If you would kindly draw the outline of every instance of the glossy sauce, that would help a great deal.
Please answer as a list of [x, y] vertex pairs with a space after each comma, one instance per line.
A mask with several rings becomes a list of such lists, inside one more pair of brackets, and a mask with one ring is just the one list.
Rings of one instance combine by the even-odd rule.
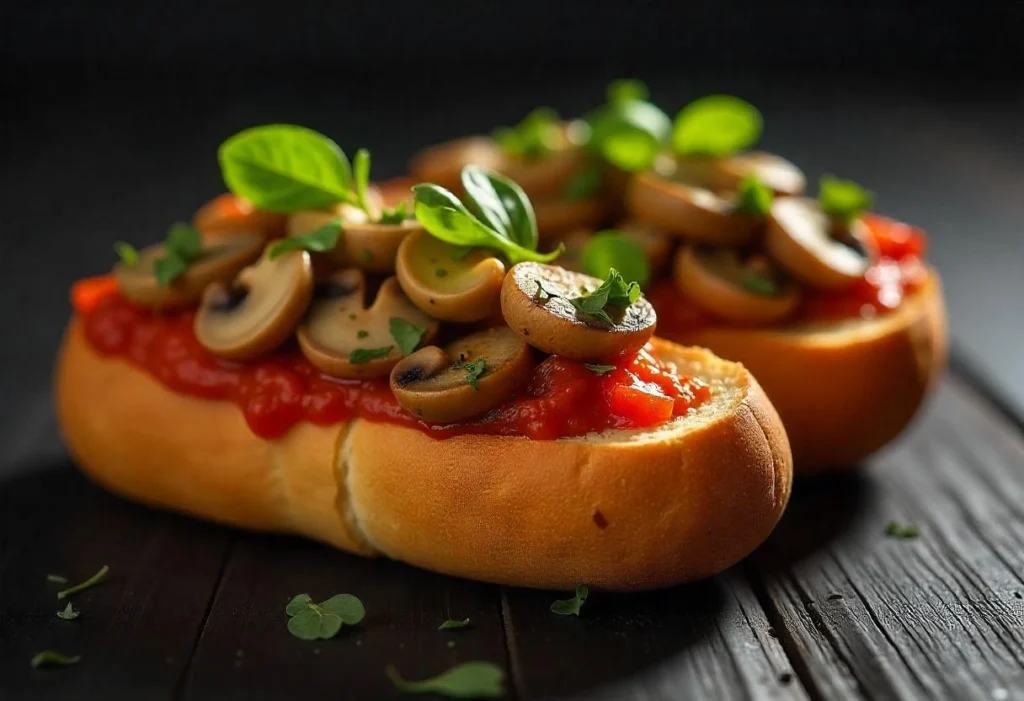
[[[922, 260], [928, 244], [925, 235], [920, 229], [877, 215], [865, 215], [864, 219], [879, 251], [879, 257], [868, 270], [863, 278], [847, 289], [829, 292], [806, 288], [798, 311], [782, 323], [789, 324], [856, 318], [868, 319], [897, 309], [907, 297], [922, 287], [929, 274]], [[684, 297], [667, 277], [654, 284], [648, 296], [658, 313], [658, 331], [670, 334], [674, 331], [682, 332], [713, 325], [731, 325], [729, 321], [720, 319]]]
[[[337, 380], [320, 374], [294, 346], [252, 363], [233, 363], [213, 357], [194, 339], [192, 310], [157, 315], [138, 308], [111, 291], [79, 309], [88, 343], [101, 355], [125, 358], [172, 390], [188, 396], [231, 401], [241, 409], [250, 428], [261, 437], [270, 439], [283, 435], [299, 420], [325, 426], [356, 417], [410, 426], [442, 439], [468, 433], [550, 439], [581, 435], [610, 428], [641, 428], [659, 425], [710, 398], [710, 389], [699, 379], [675, 376], [671, 369], [644, 350], [602, 376], [575, 362], [552, 356], [537, 365], [521, 393], [472, 422], [438, 426], [419, 421], [399, 406], [385, 379], [366, 381]], [[100, 290], [104, 278], [84, 281]]]

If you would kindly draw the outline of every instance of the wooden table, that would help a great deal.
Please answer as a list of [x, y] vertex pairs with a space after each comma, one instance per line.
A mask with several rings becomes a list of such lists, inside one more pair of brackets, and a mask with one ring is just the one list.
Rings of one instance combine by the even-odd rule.
[[[0, 356], [6, 400], [0, 410], [0, 699], [399, 699], [382, 671], [391, 662], [410, 678], [434, 674], [462, 660], [489, 659], [509, 670], [509, 698], [694, 699], [1024, 699], [1024, 382], [1020, 224], [1023, 177], [1017, 96], [981, 110], [933, 100], [833, 98], [796, 86], [783, 95], [752, 84], [743, 92], [762, 105], [769, 120], [768, 142], [817, 174], [827, 168], [874, 185], [885, 210], [927, 226], [948, 288], [956, 353], [953, 367], [917, 422], [898, 442], [847, 477], [797, 481], [789, 510], [771, 539], [744, 563], [708, 581], [646, 595], [591, 595], [581, 618], [553, 616], [547, 606], [563, 593], [511, 589], [448, 578], [385, 560], [364, 560], [296, 539], [235, 532], [124, 502], [94, 487], [75, 471], [61, 448], [48, 400], [47, 374], [66, 313], [64, 291], [69, 280], [109, 265], [108, 242], [119, 237], [143, 244], [217, 188], [211, 150], [223, 135], [251, 122], [287, 118], [341, 134], [362, 134], [373, 111], [319, 101], [280, 111], [274, 94], [232, 101], [210, 95], [186, 112], [168, 92], [141, 103], [115, 95], [71, 97], [78, 126], [66, 131], [67, 102], [43, 101], [16, 126], [25, 137], [13, 146], [11, 171], [3, 174], [3, 277], [12, 283], [3, 308], [9, 331]], [[419, 132], [363, 141], [392, 173], [413, 145], [511, 118], [526, 104], [549, 100], [570, 113], [585, 106], [586, 95], [544, 92], [511, 106], [481, 98], [472, 121], [445, 118], [442, 106], [423, 110]], [[369, 611], [365, 622], [329, 641], [303, 642], [287, 634], [284, 606], [301, 591], [321, 599], [342, 591], [359, 595]], [[80, 619], [62, 622], [48, 572], [83, 579], [105, 563], [112, 569], [108, 581], [75, 597]], [[74, 668], [34, 671], [28, 660], [42, 648], [83, 655]], [[903, 541], [885, 536], [890, 519], [921, 525], [921, 538]], [[441, 620], [467, 617], [474, 623], [464, 631], [438, 632]], [[152, 125], [175, 125], [174, 138]]]

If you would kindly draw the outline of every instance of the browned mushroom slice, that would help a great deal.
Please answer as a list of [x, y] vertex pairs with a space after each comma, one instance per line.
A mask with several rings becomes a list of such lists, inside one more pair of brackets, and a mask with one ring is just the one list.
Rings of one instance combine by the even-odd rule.
[[401, 406], [416, 416], [430, 422], [445, 423], [463, 420], [483, 413], [510, 397], [529, 377], [533, 363], [529, 346], [506, 326], [476, 332], [456, 341], [443, 350], [435, 346], [424, 348], [401, 360], [392, 370], [390, 382], [392, 391]]
[[865, 274], [874, 256], [874, 248], [863, 221], [857, 220], [849, 227], [837, 226], [821, 209], [815, 200], [803, 198], [779, 198], [774, 201], [767, 222], [765, 244], [770, 256], [794, 277], [814, 287], [824, 289], [837, 289], [851, 285]]
[[716, 192], [735, 192], [745, 176], [753, 175], [779, 195], [800, 195], [807, 184], [804, 175], [798, 167], [786, 159], [776, 155], [764, 152], [746, 152], [722, 157], [690, 157], [677, 159], [671, 168], [673, 176], [677, 179], [708, 188]]
[[[328, 210], [304, 210], [290, 215], [288, 226], [288, 236], [297, 236], [305, 234], [335, 220], [341, 219], [342, 229], [338, 243], [332, 251], [315, 256], [328, 260], [333, 267], [357, 267], [369, 273], [385, 274], [394, 272], [398, 247], [409, 234], [424, 230], [415, 220], [409, 219], [397, 224], [383, 224], [373, 221], [363, 210], [344, 203]], [[380, 210], [371, 202], [371, 211], [376, 213]]]
[[607, 212], [607, 206], [604, 200], [600, 198], [594, 198], [582, 200], [571, 200], [562, 198], [541, 200], [533, 202], [538, 229], [540, 237], [545, 239], [579, 228], [596, 228], [604, 218]]
[[418, 182], [428, 182], [437, 184], [454, 191], [461, 191], [461, 171], [465, 165], [476, 165], [486, 170], [500, 170], [506, 161], [503, 151], [491, 138], [477, 136], [458, 139], [426, 148], [415, 155], [410, 161], [409, 172]]
[[555, 150], [543, 157], [530, 159], [509, 157], [507, 162], [500, 171], [520, 185], [525, 193], [533, 200], [555, 199], [563, 197], [570, 180], [590, 164], [590, 156], [586, 152], [573, 146], [566, 141], [561, 149]]
[[260, 236], [265, 241], [285, 236], [287, 215], [260, 210], [247, 201], [231, 193], [224, 193], [207, 202], [197, 210], [193, 217], [193, 224], [201, 233], [204, 239], [211, 242], [219, 238], [236, 236], [240, 234], [252, 234]]
[[219, 238], [206, 243], [200, 255], [190, 263], [183, 273], [165, 286], [161, 286], [154, 273], [154, 265], [168, 254], [164, 244], [153, 245], [142, 250], [136, 263], [132, 265], [121, 262], [114, 266], [113, 271], [119, 289], [124, 296], [136, 304], [147, 308], [160, 309], [191, 305], [200, 299], [206, 287], [214, 282], [234, 279], [238, 272], [258, 258], [264, 246], [264, 240], [258, 235], [240, 233], [229, 237]]
[[642, 172], [634, 175], [627, 188], [627, 209], [632, 216], [667, 233], [680, 236], [697, 243], [706, 243], [714, 245], [740, 246], [750, 242], [763, 221], [757, 217], [736, 211], [731, 197], [720, 196], [709, 190], [697, 187], [664, 177], [654, 172]]
[[401, 346], [408, 341], [410, 334], [421, 333], [419, 344], [429, 344], [438, 331], [438, 323], [423, 313], [407, 299], [394, 276], [383, 282], [371, 307], [365, 308], [366, 283], [365, 274], [357, 269], [347, 269], [335, 273], [323, 282], [317, 284], [313, 303], [298, 330], [298, 339], [302, 352], [312, 364], [328, 375], [345, 378], [385, 377], [402, 357]]
[[406, 238], [399, 249], [397, 263], [397, 278], [407, 296], [424, 312], [435, 318], [447, 321], [464, 322], [478, 321], [492, 315], [499, 309], [502, 282], [505, 276], [505, 267], [502, 261], [486, 251], [477, 249], [461, 255], [455, 248], [421, 230]]
[[674, 268], [674, 279], [677, 286], [688, 298], [724, 319], [744, 323], [765, 323], [781, 319], [792, 312], [799, 301], [799, 293], [795, 285], [787, 281], [763, 258], [742, 261], [733, 250], [686, 246], [677, 253]]
[[614, 228], [637, 242], [644, 250], [651, 272], [652, 278], [664, 270], [671, 259], [671, 253], [674, 242], [672, 238], [648, 224], [635, 219], [627, 219], [617, 224]]
[[610, 324], [578, 310], [569, 300], [594, 292], [603, 283], [598, 279], [555, 266], [527, 262], [515, 265], [505, 279], [502, 289], [502, 311], [507, 324], [528, 343], [542, 351], [581, 361], [599, 362], [613, 360], [639, 350], [653, 335], [656, 322], [655, 309], [642, 297], [623, 309], [606, 308], [614, 323]]
[[268, 250], [257, 264], [243, 269], [231, 283], [214, 283], [207, 288], [194, 322], [195, 335], [200, 344], [216, 356], [233, 360], [248, 360], [270, 352], [278, 347], [292, 335], [312, 299], [313, 287], [313, 273], [309, 254], [304, 251], [291, 251], [271, 259]]

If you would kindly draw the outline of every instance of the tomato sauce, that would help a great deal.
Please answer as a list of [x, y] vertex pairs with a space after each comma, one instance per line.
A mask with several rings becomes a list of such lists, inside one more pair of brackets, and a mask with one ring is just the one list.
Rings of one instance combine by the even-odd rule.
[[300, 420], [326, 426], [356, 417], [411, 426], [440, 439], [468, 433], [553, 439], [613, 428], [640, 428], [658, 426], [710, 398], [710, 388], [698, 379], [678, 376], [645, 349], [602, 376], [574, 361], [552, 356], [537, 365], [521, 392], [474, 421], [445, 425], [429, 425], [406, 412], [396, 401], [386, 379], [362, 381], [337, 380], [319, 373], [293, 345], [254, 362], [236, 363], [215, 358], [198, 343], [193, 332], [193, 311], [156, 314], [138, 308], [113, 291], [81, 308], [86, 340], [101, 355], [125, 358], [172, 390], [193, 397], [231, 401], [239, 407], [252, 431], [267, 440], [281, 436]]
[[[928, 275], [923, 259], [927, 246], [926, 236], [920, 229], [872, 213], [863, 217], [879, 252], [878, 258], [867, 271], [863, 278], [848, 288], [831, 292], [807, 289], [796, 313], [782, 322], [788, 324], [856, 318], [868, 319], [897, 309], [907, 297], [923, 287]], [[713, 325], [729, 325], [733, 323], [719, 318], [684, 297], [667, 277], [654, 284], [648, 295], [658, 314], [658, 330], [669, 334], [693, 330]]]

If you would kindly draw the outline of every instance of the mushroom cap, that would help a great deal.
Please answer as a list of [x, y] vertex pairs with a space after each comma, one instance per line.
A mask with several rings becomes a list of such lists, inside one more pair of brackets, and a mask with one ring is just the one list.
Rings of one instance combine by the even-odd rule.
[[[516, 389], [528, 381], [533, 364], [530, 346], [505, 325], [476, 332], [455, 341], [443, 350], [435, 346], [426, 347], [401, 360], [392, 370], [390, 383], [392, 391], [400, 405], [415, 416], [429, 422], [446, 423], [463, 420], [483, 413], [513, 395]], [[473, 388], [469, 381], [467, 363], [482, 360], [486, 363]]]
[[[542, 351], [576, 360], [593, 362], [612, 361], [639, 350], [655, 332], [656, 316], [653, 308], [643, 296], [625, 309], [612, 327], [577, 311], [568, 300], [580, 296], [582, 288], [592, 293], [603, 282], [595, 278], [554, 266], [525, 261], [513, 267], [502, 285], [502, 312], [510, 328], [524, 338], [526, 342]], [[547, 294], [540, 294], [538, 281], [542, 281]]]
[[268, 249], [256, 264], [242, 270], [231, 283], [217, 282], [207, 287], [194, 321], [195, 335], [200, 344], [216, 356], [233, 360], [248, 360], [270, 352], [278, 347], [291, 336], [311, 301], [313, 292], [313, 271], [309, 254], [305, 251], [289, 251], [271, 260]]
[[626, 190], [627, 209], [632, 216], [667, 233], [682, 237], [693, 242], [717, 245], [740, 246], [752, 241], [763, 221], [758, 217], [735, 211], [732, 197], [719, 196], [710, 190], [669, 179], [652, 171], [634, 173]]
[[788, 315], [795, 309], [800, 297], [797, 287], [789, 282], [775, 282], [776, 276], [770, 278], [776, 287], [775, 293], [769, 294], [756, 291], [744, 284], [744, 276], [754, 272], [741, 261], [735, 251], [727, 249], [715, 249], [704, 247], [686, 246], [677, 251], [674, 267], [674, 278], [676, 285], [687, 297], [720, 317], [734, 322], [755, 324], [775, 321]]
[[492, 138], [480, 136], [473, 136], [453, 140], [426, 148], [414, 155], [409, 164], [409, 174], [419, 182], [435, 183], [456, 192], [461, 191], [461, 172], [464, 166], [473, 164], [487, 170], [500, 170], [506, 161], [505, 154]]
[[265, 241], [283, 237], [286, 232], [287, 215], [258, 209], [249, 202], [232, 193], [224, 193], [207, 202], [198, 209], [193, 216], [193, 224], [206, 241], [243, 234], [253, 234], [261, 237]]
[[138, 261], [134, 266], [119, 261], [112, 270], [120, 291], [127, 299], [140, 306], [156, 309], [163, 309], [192, 305], [200, 299], [206, 287], [213, 282], [233, 279], [241, 270], [259, 257], [265, 243], [261, 236], [249, 233], [238, 233], [229, 237], [221, 237], [205, 243], [200, 256], [190, 263], [184, 273], [166, 286], [161, 286], [154, 274], [154, 264], [166, 255], [167, 251], [163, 244], [155, 244], [140, 251]]
[[756, 176], [777, 195], [790, 196], [802, 194], [806, 185], [805, 175], [795, 164], [780, 156], [765, 152], [752, 151], [719, 157], [702, 157], [698, 156], [674, 159], [674, 177], [711, 189], [716, 192], [735, 192], [743, 178], [752, 174]]
[[403, 290], [412, 302], [431, 317], [447, 321], [462, 322], [478, 321], [495, 313], [500, 307], [501, 288], [506, 270], [503, 261], [484, 250], [476, 249], [461, 257], [452, 256], [455, 248], [424, 231], [418, 231], [405, 238], [398, 251], [396, 269], [397, 278]]
[[[402, 319], [423, 330], [420, 344], [429, 344], [437, 333], [440, 324], [421, 311], [407, 299], [394, 276], [387, 278], [382, 284], [372, 305], [365, 308], [366, 276], [361, 270], [350, 268], [333, 274], [323, 282], [316, 285], [313, 301], [297, 334], [301, 350], [311, 363], [327, 375], [354, 379], [386, 376], [402, 356], [391, 330], [391, 318]], [[365, 352], [379, 350], [377, 357]], [[362, 350], [362, 359], [353, 354]]]
[[838, 237], [834, 235], [834, 224], [814, 199], [794, 198], [777, 198], [772, 204], [766, 228], [765, 245], [772, 258], [796, 278], [813, 287], [824, 289], [837, 289], [849, 286], [864, 276], [875, 254], [871, 237], [862, 221], [857, 220], [848, 228], [844, 228]]

